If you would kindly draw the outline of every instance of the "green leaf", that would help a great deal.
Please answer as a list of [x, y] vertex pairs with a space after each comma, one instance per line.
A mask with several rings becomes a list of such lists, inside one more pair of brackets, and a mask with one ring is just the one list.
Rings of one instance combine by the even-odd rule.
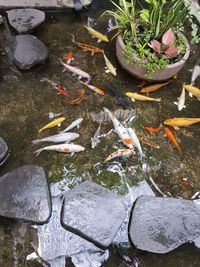
[[148, 23], [150, 23], [149, 16], [149, 10], [148, 9], [144, 9], [140, 12], [140, 16], [142, 20]]

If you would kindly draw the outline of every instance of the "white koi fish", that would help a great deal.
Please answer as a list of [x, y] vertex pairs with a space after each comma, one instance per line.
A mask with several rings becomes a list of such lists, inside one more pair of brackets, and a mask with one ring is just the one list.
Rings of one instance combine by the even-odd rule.
[[180, 111], [184, 108], [186, 108], [185, 103], [185, 90], [184, 86], [183, 86], [181, 94], [178, 99], [178, 102], [174, 102], [175, 106], [176, 104], [178, 108], [178, 111]]
[[128, 132], [132, 141], [133, 145], [137, 148], [141, 157], [145, 157], [145, 155], [142, 150], [140, 142], [136, 134], [135, 129], [131, 128], [128, 128]]
[[59, 143], [63, 142], [68, 143], [78, 138], [79, 136], [79, 134], [71, 132], [72, 133], [61, 133], [50, 136], [44, 138], [38, 139], [32, 141], [32, 144], [37, 144], [43, 142], [50, 142]]
[[85, 150], [85, 148], [79, 145], [71, 144], [57, 144], [59, 145], [55, 145], [47, 146], [37, 150], [34, 152], [36, 155], [37, 156], [43, 151], [53, 151], [65, 153], [71, 153], [80, 152]]
[[76, 127], [79, 128], [80, 125], [83, 120], [83, 118], [78, 118], [78, 119], [72, 122], [67, 128], [62, 131], [60, 131], [60, 133], [64, 133]]
[[116, 69], [108, 59], [105, 54], [104, 51], [105, 50], [102, 51], [106, 66], [106, 71], [104, 72], [109, 73], [110, 73], [114, 76], [116, 76], [117, 75], [116, 70]]
[[98, 127], [96, 131], [95, 132], [94, 136], [92, 137], [91, 138], [91, 148], [93, 149], [98, 145], [96, 144], [100, 143], [100, 136], [101, 122], [100, 122]]
[[[199, 62], [200, 64], [200, 58], [195, 65], [193, 69], [192, 71], [191, 69], [192, 73], [190, 87], [192, 87], [195, 83], [195, 81], [200, 74], [200, 67]], [[192, 94], [193, 93], [189, 92], [189, 95], [192, 96]]]
[[89, 82], [91, 78], [89, 74], [85, 72], [80, 69], [70, 65], [66, 64], [60, 59], [59, 60], [62, 66], [63, 64], [64, 68], [64, 71], [67, 70], [73, 74], [71, 75], [75, 75], [73, 76], [77, 75], [79, 80], [83, 78], [87, 79], [88, 83]]
[[119, 149], [117, 150], [107, 157], [104, 161], [104, 163], [109, 161], [115, 158], [120, 157], [129, 157], [133, 155], [135, 155], [135, 153], [134, 149]]
[[114, 129], [117, 134], [126, 146], [131, 149], [133, 148], [133, 144], [131, 139], [129, 135], [127, 130], [125, 128], [116, 118], [108, 109], [104, 107], [103, 109], [105, 113], [107, 113], [109, 117], [112, 121], [113, 123]]

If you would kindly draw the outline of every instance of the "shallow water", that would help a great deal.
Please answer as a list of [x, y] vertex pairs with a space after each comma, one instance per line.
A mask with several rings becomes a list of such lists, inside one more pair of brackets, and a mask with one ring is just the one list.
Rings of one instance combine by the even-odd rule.
[[[75, 185], [76, 177], [80, 177], [80, 181], [90, 179], [121, 194], [128, 193], [127, 183], [131, 186], [143, 179], [151, 176], [164, 194], [190, 199], [193, 194], [200, 189], [199, 140], [200, 129], [198, 124], [176, 131], [175, 134], [181, 144], [183, 154], [179, 153], [164, 136], [162, 132], [152, 136], [148, 135], [143, 129], [145, 125], [156, 127], [165, 119], [175, 117], [200, 117], [199, 102], [195, 97], [191, 98], [186, 94], [186, 108], [179, 112], [173, 103], [180, 94], [183, 81], [189, 83], [191, 74], [188, 70], [192, 68], [196, 61], [200, 56], [200, 52], [197, 46], [192, 47], [191, 55], [183, 70], [179, 74], [176, 80], [164, 88], [152, 93], [152, 97], [162, 98], [161, 103], [134, 102], [127, 109], [133, 109], [135, 118], [132, 122], [125, 122], [122, 114], [120, 120], [124, 125], [135, 127], [137, 135], [160, 145], [160, 149], [152, 149], [142, 143], [143, 150], [146, 155], [147, 168], [143, 169], [142, 164], [138, 156], [121, 162], [126, 174], [125, 178], [116, 173], [106, 171], [110, 164], [102, 164], [106, 157], [115, 150], [112, 146], [123, 147], [114, 133], [102, 138], [100, 144], [92, 150], [90, 140], [99, 125], [92, 118], [91, 113], [99, 113], [104, 105], [113, 111], [120, 108], [116, 103], [115, 97], [109, 93], [102, 97], [91, 92], [85, 88], [88, 98], [75, 107], [66, 103], [64, 98], [59, 95], [45, 83], [40, 81], [44, 76], [67, 88], [69, 99], [75, 99], [82, 87], [76, 78], [67, 73], [62, 73], [62, 68], [57, 58], [64, 58], [65, 54], [71, 50], [76, 61], [73, 63], [92, 75], [91, 83], [101, 88], [104, 82], [112, 83], [123, 92], [132, 90], [139, 92], [137, 87], [139, 81], [129, 76], [118, 65], [115, 55], [115, 45], [114, 41], [108, 44], [99, 44], [83, 29], [83, 21], [89, 14], [92, 25], [101, 32], [106, 33], [108, 25], [107, 18], [97, 22], [97, 18], [106, 7], [108, 1], [102, 1], [93, 10], [82, 16], [74, 12], [59, 14], [50, 14], [43, 25], [42, 24], [34, 34], [49, 48], [49, 60], [45, 65], [37, 67], [27, 72], [20, 72], [8, 59], [9, 48], [5, 37], [3, 25], [1, 28], [0, 36], [1, 50], [1, 85], [0, 90], [1, 94], [0, 103], [1, 110], [0, 123], [0, 135], [7, 142], [11, 152], [10, 158], [5, 166], [0, 169], [0, 175], [24, 164], [37, 164], [43, 167], [47, 173], [49, 184], [58, 181], [66, 175], [64, 167], [72, 164], [73, 171], [67, 176], [70, 180], [71, 187]], [[48, 113], [52, 111], [58, 113], [62, 112], [66, 119], [60, 129], [64, 129], [74, 120], [80, 117], [85, 119], [77, 131], [81, 137], [75, 142], [86, 147], [85, 152], [76, 154], [72, 157], [60, 154], [43, 152], [36, 158], [33, 152], [41, 145], [31, 146], [31, 140], [57, 133], [57, 128], [44, 131], [40, 136], [37, 131], [49, 121]], [[29, 225], [17, 223], [2, 218], [0, 226], [0, 240], [2, 249], [0, 253], [0, 266], [27, 266], [26, 256], [34, 250], [30, 247], [35, 243], [36, 236], [33, 230]], [[166, 255], [157, 255], [132, 249], [132, 253], [136, 254], [144, 267], [157, 266], [191, 267], [200, 265], [200, 257], [199, 250], [191, 245], [185, 245]], [[101, 55], [92, 56], [73, 45], [71, 41], [71, 34], [75, 34], [77, 41], [94, 45], [103, 48], [108, 57], [117, 69], [117, 78], [104, 72], [104, 61]], [[115, 250], [111, 249], [110, 258], [101, 266], [120, 266], [120, 260]], [[112, 127], [111, 121], [102, 121], [101, 133], [107, 133]], [[42, 266], [35, 263], [29, 263], [29, 266]], [[182, 178], [187, 178], [188, 182], [184, 183]], [[199, 86], [200, 78], [195, 85]], [[113, 35], [108, 32], [109, 38]], [[67, 266], [71, 266], [69, 262]]]

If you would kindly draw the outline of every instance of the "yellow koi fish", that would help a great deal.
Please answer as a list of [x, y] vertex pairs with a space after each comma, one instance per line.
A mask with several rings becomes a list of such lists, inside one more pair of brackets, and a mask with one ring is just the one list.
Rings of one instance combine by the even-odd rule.
[[103, 90], [97, 87], [81, 81], [79, 82], [84, 85], [91, 90], [101, 95], [104, 95], [105, 93]]
[[189, 92], [190, 96], [195, 95], [200, 101], [200, 89], [199, 89], [196, 87], [190, 85], [186, 85], [184, 82], [183, 87]]
[[170, 126], [174, 127], [175, 128], [182, 127], [186, 127], [196, 123], [200, 122], [200, 118], [171, 118], [173, 119], [168, 119], [164, 121], [164, 124]]
[[92, 38], [96, 38], [99, 40], [97, 41], [98, 43], [102, 41], [105, 42], [109, 42], [108, 37], [97, 31], [92, 28], [85, 25], [84, 24], [84, 28], [94, 37]]
[[118, 149], [118, 150], [114, 152], [106, 158], [104, 162], [107, 162], [115, 158], [120, 157], [127, 157], [135, 155], [135, 153], [134, 149]]
[[114, 77], [115, 76], [117, 75], [116, 70], [116, 69], [108, 59], [105, 54], [104, 51], [103, 49], [103, 56], [105, 61], [106, 67], [105, 66], [106, 70], [105, 72], [107, 73], [111, 73]]
[[55, 119], [43, 127], [38, 131], [40, 133], [44, 130], [50, 128], [52, 128], [56, 126], [60, 126], [61, 124], [65, 119], [64, 117], [60, 117], [60, 118]]
[[155, 101], [159, 102], [162, 100], [159, 98], [155, 98], [147, 97], [143, 95], [139, 95], [141, 94], [131, 92], [127, 92], [126, 95], [126, 96], [130, 97], [133, 102], [136, 100], [145, 101]]

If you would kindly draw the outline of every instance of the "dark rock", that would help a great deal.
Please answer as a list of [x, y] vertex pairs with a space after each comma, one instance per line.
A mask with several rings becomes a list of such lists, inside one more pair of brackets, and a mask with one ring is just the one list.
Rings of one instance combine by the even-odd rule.
[[4, 164], [6, 161], [9, 155], [9, 152], [8, 147], [5, 141], [0, 137], [0, 166]]
[[14, 53], [13, 58], [14, 62], [19, 68], [23, 70], [27, 70], [36, 65], [44, 63], [48, 56], [48, 51], [44, 44], [36, 37], [32, 35], [17, 35], [16, 38]]
[[45, 21], [45, 14], [44, 12], [37, 9], [34, 9], [28, 8], [26, 9], [14, 9], [7, 12], [8, 14], [8, 19], [10, 24], [17, 32], [21, 33], [25, 33], [35, 28]]
[[27, 165], [18, 168], [0, 177], [0, 216], [22, 220], [38, 224], [42, 224], [46, 222], [49, 218], [51, 214], [51, 204], [50, 200], [49, 191], [45, 174], [43, 168], [36, 166], [31, 165]]
[[133, 209], [129, 227], [129, 235], [131, 240], [136, 247], [140, 249], [156, 253], [165, 253], [171, 251], [176, 248], [183, 244], [191, 241], [200, 236], [200, 210], [196, 204], [189, 200], [185, 200], [172, 198], [166, 198], [145, 196], [141, 196], [136, 200], [135, 205]]
[[105, 249], [109, 246], [117, 232], [124, 219], [125, 215], [125, 211], [121, 201], [119, 197], [115, 194], [109, 190], [101, 186], [90, 181], [86, 181], [66, 193], [65, 198], [62, 209], [61, 222], [64, 228], [74, 233], [79, 235], [89, 241], [93, 243], [103, 249]]

